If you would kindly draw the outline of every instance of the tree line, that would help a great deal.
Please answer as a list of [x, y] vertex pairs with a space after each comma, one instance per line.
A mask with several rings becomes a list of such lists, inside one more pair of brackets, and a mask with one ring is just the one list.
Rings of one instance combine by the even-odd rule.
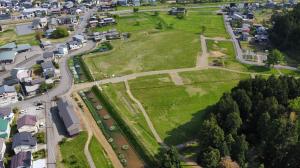
[[[225, 93], [213, 107], [200, 128], [199, 135], [199, 145], [200, 149], [197, 160], [200, 165], [206, 168], [226, 167], [225, 165], [244, 167], [271, 168], [296, 168], [300, 167], [300, 148], [298, 122], [298, 116], [300, 112], [300, 80], [293, 77], [281, 76], [280, 77], [270, 76], [268, 79], [258, 77], [241, 81], [230, 93]], [[224, 161], [225, 161], [231, 164], [224, 164]]]
[[[298, 4], [292, 9], [294, 10], [283, 10], [283, 12], [273, 14], [271, 18], [271, 23], [272, 25], [269, 32], [269, 37], [271, 42], [273, 46], [283, 51], [287, 51], [295, 53], [299, 53], [300, 51], [299, 47], [300, 43], [300, 4]], [[294, 57], [300, 59], [297, 55], [298, 54], [292, 54]]]

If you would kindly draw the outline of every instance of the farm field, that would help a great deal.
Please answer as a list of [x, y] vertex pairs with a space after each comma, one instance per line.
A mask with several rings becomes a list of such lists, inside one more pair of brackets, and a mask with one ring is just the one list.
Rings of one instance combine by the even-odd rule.
[[123, 83], [119, 83], [115, 84], [111, 84], [102, 86], [103, 92], [112, 105], [113, 105], [121, 117], [125, 120], [128, 125], [133, 131], [139, 139], [144, 145], [152, 156], [153, 156], [157, 153], [160, 146], [159, 145], [154, 138], [146, 122], [144, 117], [138, 108], [136, 104], [132, 102], [127, 93], [125, 87]]
[[[151, 119], [157, 132], [166, 143], [173, 145], [182, 143], [195, 138], [195, 133], [203, 115], [205, 114], [205, 109], [216, 102], [224, 92], [228, 91], [241, 79], [249, 77], [248, 75], [240, 74], [217, 70], [204, 70], [200, 71], [180, 73], [184, 83], [182, 86], [178, 86], [173, 83], [169, 75], [158, 75], [139, 78], [129, 81], [131, 91], [136, 98], [140, 100]], [[137, 125], [142, 125], [143, 122], [131, 119], [130, 122], [137, 122]], [[124, 103], [119, 103], [116, 105], [125, 107]], [[120, 84], [112, 84], [114, 88]], [[123, 113], [125, 110], [119, 110], [119, 113]], [[121, 87], [124, 93], [125, 89]]]
[[80, 167], [89, 167], [88, 161], [87, 160], [84, 154], [84, 147], [88, 137], [87, 132], [81, 132], [81, 133], [72, 139], [70, 140], [68, 140], [60, 144], [60, 148], [62, 159], [61, 164], [62, 162], [63, 167], [67, 168]]
[[92, 137], [89, 147], [89, 150], [92, 156], [92, 158], [95, 164], [96, 168], [113, 168], [113, 167], [108, 157], [107, 157], [105, 152], [101, 145], [95, 137]]
[[[114, 26], [104, 28], [106, 29], [115, 28], [123, 32], [131, 32], [131, 37], [126, 40], [117, 40], [112, 42], [114, 49], [108, 53], [88, 55], [84, 57], [85, 63], [87, 64], [95, 79], [101, 79], [113, 76], [120, 76], [133, 73], [147, 71], [169, 69], [173, 69], [191, 67], [195, 66], [197, 56], [201, 53], [200, 41], [199, 37], [202, 30], [204, 30], [204, 34], [209, 37], [229, 37], [225, 29], [222, 16], [218, 16], [215, 12], [218, 8], [209, 8], [205, 9], [195, 9], [189, 13], [184, 19], [179, 19], [162, 12], [157, 15], [153, 13], [136, 13], [118, 17], [118, 24]], [[105, 29], [101, 28], [96, 30], [101, 32]]]
[[35, 34], [24, 35], [18, 36], [15, 31], [16, 30], [10, 29], [7, 30], [2, 32], [0, 32], [0, 45], [3, 45], [9, 42], [13, 42], [14, 41], [18, 44], [22, 44], [27, 43], [31, 45], [39, 45], [39, 43], [35, 38]]

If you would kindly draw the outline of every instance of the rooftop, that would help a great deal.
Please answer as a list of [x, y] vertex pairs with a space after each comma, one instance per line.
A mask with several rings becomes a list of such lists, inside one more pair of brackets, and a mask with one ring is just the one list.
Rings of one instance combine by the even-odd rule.
[[18, 129], [26, 125], [33, 126], [35, 126], [37, 122], [37, 120], [36, 116], [32, 115], [24, 115], [24, 116], [19, 119], [18, 119], [17, 123], [17, 127]]
[[14, 148], [21, 145], [36, 146], [37, 144], [37, 142], [35, 138], [33, 137], [32, 137], [31, 133], [27, 132], [22, 132], [15, 134], [13, 137], [13, 141], [12, 148]]

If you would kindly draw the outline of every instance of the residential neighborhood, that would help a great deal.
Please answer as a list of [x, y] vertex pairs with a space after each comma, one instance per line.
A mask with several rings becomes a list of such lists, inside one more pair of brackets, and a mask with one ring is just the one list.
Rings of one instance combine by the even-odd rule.
[[300, 167], [299, 155], [300, 149], [299, 129], [300, 99], [300, 62], [298, 44], [300, 44], [300, 5], [296, 0], [280, 1], [273, 0], [261, 1], [232, 1], [140, 0], [56, 0], [34, 1], [0, 0], [0, 167], [9, 168], [143, 168], [230, 168], [274, 168], [281, 167], [296, 168]]

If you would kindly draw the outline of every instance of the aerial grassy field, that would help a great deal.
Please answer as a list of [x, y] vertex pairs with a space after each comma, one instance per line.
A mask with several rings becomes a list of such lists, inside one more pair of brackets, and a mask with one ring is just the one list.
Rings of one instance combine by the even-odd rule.
[[222, 94], [228, 91], [237, 84], [239, 80], [249, 77], [248, 75], [234, 73], [226, 71], [215, 70], [210, 69], [208, 70], [180, 73], [180, 75], [185, 85], [177, 86], [173, 84], [169, 75], [160, 75], [144, 77], [129, 81], [131, 88], [131, 90], [135, 97], [140, 100], [146, 110], [152, 121], [156, 130], [166, 143], [174, 145], [182, 143], [195, 138], [197, 132], [206, 108], [210, 105], [216, 103]]
[[87, 140], [87, 132], [81, 132], [80, 134], [76, 136], [72, 139], [62, 143], [61, 145], [60, 143], [60, 151], [62, 156], [62, 160], [61, 161], [63, 165], [65, 168], [84, 167], [89, 167], [88, 161], [87, 160], [84, 154], [84, 147]]
[[7, 30], [2, 32], [0, 32], [0, 46], [6, 44], [6, 43], [15, 41], [18, 44], [22, 44], [27, 43], [31, 45], [39, 45], [39, 43], [35, 38], [35, 34], [24, 35], [18, 36], [15, 31], [16, 30], [10, 29]]
[[92, 156], [92, 158], [95, 164], [96, 168], [113, 168], [113, 167], [108, 157], [107, 157], [105, 152], [101, 145], [95, 137], [92, 137], [91, 141], [89, 145], [89, 150]]
[[157, 15], [153, 13], [135, 13], [117, 17], [118, 24], [114, 26], [97, 29], [92, 31], [97, 31], [106, 29], [115, 28], [123, 32], [131, 32], [131, 37], [126, 40], [117, 40], [112, 42], [114, 49], [108, 53], [87, 55], [84, 59], [95, 79], [101, 79], [113, 76], [119, 76], [139, 72], [157, 70], [182, 68], [195, 66], [197, 57], [201, 51], [199, 36], [202, 31], [206, 36], [213, 37], [229, 37], [225, 29], [222, 16], [218, 16], [215, 12], [218, 8], [208, 8], [204, 9], [195, 9], [187, 14], [183, 19], [179, 19], [175, 16], [166, 15], [166, 12], [161, 12]]
[[153, 136], [147, 124], [143, 115], [140, 111], [136, 104], [129, 98], [125, 88], [124, 83], [119, 83], [117, 84], [112, 84], [104, 85], [102, 86], [103, 92], [105, 95], [109, 100], [109, 101], [115, 108], [122, 118], [123, 118], [139, 139], [144, 145], [147, 149], [149, 153], [153, 156], [157, 153], [160, 146], [156, 141]]
[[206, 40], [210, 62], [211, 62], [216, 59], [219, 59], [223, 61], [224, 67], [230, 69], [245, 72], [257, 73], [266, 74], [279, 74], [279, 73], [276, 69], [262, 66], [248, 65], [239, 63], [236, 59], [235, 56], [235, 52], [234, 47], [232, 42], [228, 41], [222, 41]]

